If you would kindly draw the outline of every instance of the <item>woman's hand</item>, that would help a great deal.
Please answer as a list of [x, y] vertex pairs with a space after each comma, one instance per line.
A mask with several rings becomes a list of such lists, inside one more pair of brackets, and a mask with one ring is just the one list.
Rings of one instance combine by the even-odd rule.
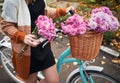
[[39, 44], [40, 44], [39, 38], [38, 40], [35, 35], [29, 34], [25, 36], [24, 43], [30, 46], [35, 47]]

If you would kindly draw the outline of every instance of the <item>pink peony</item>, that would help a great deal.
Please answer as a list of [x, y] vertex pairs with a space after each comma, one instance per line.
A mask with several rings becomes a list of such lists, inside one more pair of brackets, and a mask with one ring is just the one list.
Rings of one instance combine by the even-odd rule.
[[77, 14], [72, 15], [74, 16], [68, 17], [66, 21], [61, 23], [61, 25], [62, 29], [65, 34], [74, 35], [80, 34], [84, 34], [86, 31], [87, 30], [86, 23], [83, 19], [84, 18], [80, 16]]
[[112, 31], [116, 31], [118, 29], [119, 23], [117, 19], [117, 18], [114, 17], [112, 13], [109, 9], [110, 8], [104, 7], [100, 7], [102, 8], [97, 8], [92, 10], [91, 16], [89, 20], [88, 21], [88, 28], [89, 30], [93, 30], [97, 32], [101, 32]]
[[35, 23], [36, 23], [36, 24], [38, 31], [38, 35], [39, 35], [47, 39], [49, 40], [47, 41], [53, 41], [53, 39], [54, 39], [56, 35], [55, 28], [55, 22], [54, 24], [52, 19], [47, 17], [48, 16], [39, 15]]

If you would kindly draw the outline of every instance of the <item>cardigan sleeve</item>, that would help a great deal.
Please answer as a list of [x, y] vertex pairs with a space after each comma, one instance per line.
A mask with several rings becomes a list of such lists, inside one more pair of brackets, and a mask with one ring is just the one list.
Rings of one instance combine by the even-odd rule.
[[16, 42], [20, 42], [20, 41], [24, 42], [24, 39], [26, 34], [23, 32], [17, 29], [17, 25], [14, 23], [8, 22], [5, 20], [1, 18], [0, 22], [1, 28], [2, 31], [13, 40]]
[[47, 7], [45, 10], [45, 14], [49, 17], [54, 18], [65, 15], [66, 13], [66, 8], [55, 8]]

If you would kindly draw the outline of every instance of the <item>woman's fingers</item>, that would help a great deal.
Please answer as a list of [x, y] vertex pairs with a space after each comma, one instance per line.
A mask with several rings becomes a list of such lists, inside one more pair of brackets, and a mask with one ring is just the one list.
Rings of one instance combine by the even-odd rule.
[[28, 43], [27, 44], [33, 47], [36, 47], [39, 43], [40, 45], [40, 41], [38, 40], [30, 41], [32, 40], [28, 41]]
[[25, 43], [33, 47], [36, 47], [39, 43], [40, 45], [40, 42], [36, 37], [35, 35], [29, 34], [30, 35], [26, 35], [24, 41]]
[[34, 47], [38, 46], [40, 43], [40, 41], [38, 40], [34, 40], [36, 41], [31, 42], [31, 46]]
[[36, 41], [32, 42], [30, 40], [29, 45], [33, 47], [39, 46], [37, 45], [41, 43]]
[[36, 40], [38, 38], [34, 35], [29, 34], [27, 38], [32, 41]]

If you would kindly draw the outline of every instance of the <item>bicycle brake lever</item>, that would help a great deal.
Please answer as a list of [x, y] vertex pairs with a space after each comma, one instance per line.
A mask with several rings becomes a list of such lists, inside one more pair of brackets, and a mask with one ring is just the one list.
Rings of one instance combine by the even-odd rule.
[[72, 15], [74, 15], [75, 12], [73, 10], [69, 10], [69, 13]]
[[48, 39], [41, 37], [39, 39], [40, 42], [43, 42]]
[[39, 40], [42, 44], [43, 41], [44, 43], [42, 46], [43, 49], [47, 43], [48, 43], [50, 42], [46, 40], [48, 39], [41, 37], [40, 36]]

